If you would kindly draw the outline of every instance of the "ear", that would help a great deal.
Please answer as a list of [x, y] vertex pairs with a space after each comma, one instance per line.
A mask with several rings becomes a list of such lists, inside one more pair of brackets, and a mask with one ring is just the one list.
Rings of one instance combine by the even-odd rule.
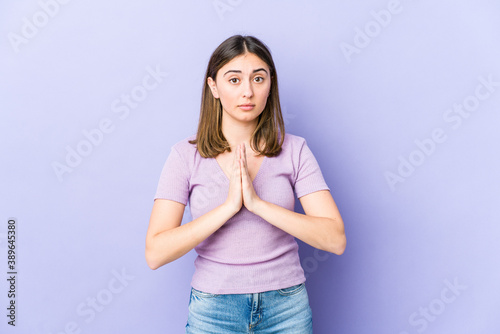
[[215, 81], [210, 77], [207, 78], [207, 83], [209, 86], [213, 96], [214, 96], [215, 99], [218, 99], [219, 97], [219, 96]]

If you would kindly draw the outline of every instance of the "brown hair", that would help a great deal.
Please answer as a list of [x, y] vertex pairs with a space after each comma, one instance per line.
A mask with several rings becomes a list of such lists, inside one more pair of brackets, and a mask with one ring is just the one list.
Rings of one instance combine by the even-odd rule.
[[[233, 35], [220, 44], [212, 54], [208, 64], [204, 80], [198, 128], [196, 139], [190, 141], [191, 145], [195, 143], [201, 156], [205, 158], [213, 158], [226, 151], [231, 151], [229, 144], [222, 132], [222, 106], [219, 99], [214, 98], [207, 82], [209, 76], [215, 81], [218, 70], [235, 57], [248, 53], [254, 54], [264, 61], [270, 69], [271, 81], [270, 92], [263, 112], [259, 115], [256, 128], [250, 140], [251, 147], [260, 154], [270, 157], [279, 155], [284, 139], [285, 131], [279, 98], [277, 72], [270, 51], [264, 43], [252, 36]], [[263, 148], [258, 144], [264, 141]]]

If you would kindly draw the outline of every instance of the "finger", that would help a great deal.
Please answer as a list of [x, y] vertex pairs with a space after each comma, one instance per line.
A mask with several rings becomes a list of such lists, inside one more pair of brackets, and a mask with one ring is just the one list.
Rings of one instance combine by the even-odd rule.
[[241, 177], [242, 183], [245, 187], [248, 183], [248, 178], [249, 180], [248, 172], [245, 165], [244, 161], [241, 158], [240, 162], [241, 170]]
[[239, 145], [238, 145], [236, 149], [235, 156], [235, 157], [237, 160], [241, 159], [241, 149]]
[[235, 163], [234, 165], [237, 170], [238, 176], [242, 175], [241, 174], [241, 166], [239, 161], [241, 160], [241, 149], [239, 145], [238, 145], [236, 149], [235, 156]]
[[243, 154], [245, 167], [248, 171], [247, 157], [246, 152], [246, 146], [247, 145], [243, 144]]
[[240, 176], [242, 175], [243, 169], [242, 171], [241, 160], [241, 147], [239, 144], [237, 148], [238, 160], [238, 167], [240, 172]]
[[246, 161], [245, 149], [245, 145], [243, 142], [240, 147], [241, 147], [241, 154], [242, 170], [243, 174], [247, 174], [248, 172]]

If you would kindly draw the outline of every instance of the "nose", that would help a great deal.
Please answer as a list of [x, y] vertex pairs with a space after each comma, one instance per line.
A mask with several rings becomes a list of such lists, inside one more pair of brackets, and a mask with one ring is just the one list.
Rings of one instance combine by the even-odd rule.
[[253, 96], [253, 91], [252, 82], [251, 84], [250, 80], [245, 80], [242, 86], [243, 93], [243, 97], [250, 98]]

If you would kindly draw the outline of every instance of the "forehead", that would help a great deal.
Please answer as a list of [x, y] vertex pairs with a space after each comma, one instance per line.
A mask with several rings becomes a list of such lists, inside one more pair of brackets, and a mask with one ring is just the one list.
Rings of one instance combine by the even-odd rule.
[[256, 55], [252, 53], [245, 53], [234, 58], [219, 69], [218, 74], [223, 75], [226, 71], [231, 70], [238, 70], [243, 72], [241, 73], [249, 72], [251, 73], [254, 69], [262, 68], [266, 69], [269, 74], [269, 68], [265, 61], [264, 61]]

